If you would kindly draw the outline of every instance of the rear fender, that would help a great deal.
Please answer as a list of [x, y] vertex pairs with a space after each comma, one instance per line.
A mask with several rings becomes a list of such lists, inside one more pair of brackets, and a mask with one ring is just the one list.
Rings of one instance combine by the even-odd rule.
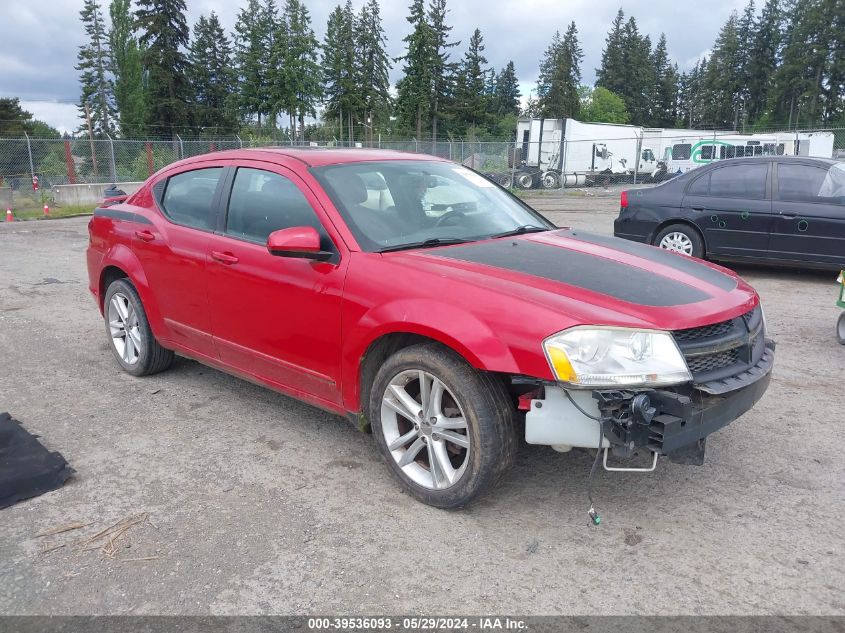
[[[156, 338], [169, 338], [166, 334], [167, 330], [144, 271], [138, 259], [128, 246], [124, 244], [115, 244], [104, 256], [101, 266], [100, 283], [102, 287], [104, 272], [108, 266], [114, 266], [124, 271], [138, 292], [143, 304], [147, 319]], [[101, 311], [103, 307], [102, 303], [105, 299], [106, 288], [102, 288], [101, 297]]]

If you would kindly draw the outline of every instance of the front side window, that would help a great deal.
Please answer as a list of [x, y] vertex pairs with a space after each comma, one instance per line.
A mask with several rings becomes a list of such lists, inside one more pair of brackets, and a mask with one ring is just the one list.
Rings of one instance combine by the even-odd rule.
[[213, 205], [214, 196], [223, 170], [219, 167], [184, 172], [173, 176], [168, 179], [161, 204], [165, 213], [174, 223], [204, 230], [213, 230], [215, 219]]
[[766, 183], [768, 168], [768, 163], [734, 165], [711, 171], [709, 193], [713, 196], [754, 199], [764, 199], [766, 195]]
[[270, 233], [280, 229], [303, 226], [312, 226], [323, 234], [322, 226], [316, 214], [302, 192], [291, 180], [273, 172], [249, 168], [239, 168], [236, 174], [229, 202], [225, 233], [230, 236], [264, 244]]
[[376, 251], [433, 240], [438, 241], [484, 239], [523, 227], [533, 230], [549, 230], [555, 226], [490, 181], [473, 171], [452, 163], [436, 161], [399, 160], [395, 161], [350, 163], [313, 168], [313, 172], [330, 196], [362, 248], [368, 251]]
[[840, 204], [845, 200], [845, 163], [838, 163], [827, 169], [806, 165], [780, 163], [778, 167], [778, 188], [779, 198], [786, 201], [831, 203]]

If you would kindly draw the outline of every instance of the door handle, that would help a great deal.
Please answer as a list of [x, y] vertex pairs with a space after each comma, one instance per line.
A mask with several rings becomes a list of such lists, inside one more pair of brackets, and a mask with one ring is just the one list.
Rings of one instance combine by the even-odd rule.
[[780, 216], [786, 219], [794, 219], [798, 216], [796, 214], [782, 211], [778, 212]]
[[231, 265], [239, 262], [239, 258], [229, 253], [214, 251], [210, 254], [214, 260], [225, 265]]
[[147, 230], [139, 230], [134, 232], [135, 236], [139, 239], [145, 242], [150, 242], [155, 239], [155, 235], [151, 231]]
[[702, 207], [691, 207], [691, 210], [697, 212], [703, 212], [706, 210]]

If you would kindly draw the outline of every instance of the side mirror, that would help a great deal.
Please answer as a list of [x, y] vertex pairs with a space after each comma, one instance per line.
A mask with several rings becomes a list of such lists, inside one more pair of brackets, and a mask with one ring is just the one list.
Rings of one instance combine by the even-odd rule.
[[308, 226], [302, 226], [283, 229], [272, 232], [267, 239], [267, 248], [270, 253], [275, 256], [310, 259], [320, 261], [324, 261], [332, 257], [333, 253], [321, 250], [319, 234], [315, 228]]

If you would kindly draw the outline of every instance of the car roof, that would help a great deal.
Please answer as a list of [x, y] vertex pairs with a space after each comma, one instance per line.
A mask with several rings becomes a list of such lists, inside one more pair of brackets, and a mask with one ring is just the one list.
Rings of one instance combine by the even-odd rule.
[[[811, 162], [820, 163], [829, 166], [841, 162], [831, 158], [785, 155], [777, 155], [773, 156], [754, 156], [715, 160], [704, 167], [711, 168], [758, 162], [769, 162], [774, 161], [786, 163], [793, 162]], [[689, 173], [697, 170], [691, 170]]]
[[220, 159], [241, 160], [269, 160], [283, 158], [295, 159], [310, 167], [347, 163], [382, 161], [413, 160], [434, 161], [444, 162], [445, 159], [431, 155], [408, 152], [370, 148], [337, 148], [315, 147], [286, 147], [270, 146], [258, 148], [248, 148], [213, 152], [193, 157], [184, 162], [192, 162], [198, 160]]

